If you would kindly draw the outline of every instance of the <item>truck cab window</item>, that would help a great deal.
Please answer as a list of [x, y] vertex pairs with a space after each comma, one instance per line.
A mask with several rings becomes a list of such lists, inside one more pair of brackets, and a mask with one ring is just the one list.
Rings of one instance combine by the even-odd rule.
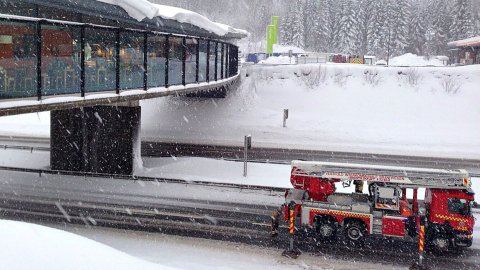
[[471, 215], [470, 214], [470, 207], [471, 203], [464, 199], [451, 198], [449, 199], [448, 200], [448, 209], [450, 213], [462, 215], [467, 216]]

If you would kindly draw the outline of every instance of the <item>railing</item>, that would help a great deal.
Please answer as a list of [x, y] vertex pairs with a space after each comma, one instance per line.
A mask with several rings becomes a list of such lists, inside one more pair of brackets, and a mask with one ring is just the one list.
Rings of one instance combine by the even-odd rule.
[[35, 97], [39, 100], [46, 96], [80, 94], [83, 98], [87, 93], [98, 92], [114, 92], [119, 93], [123, 90], [134, 89], [147, 89], [155, 87], [165, 87], [215, 81], [235, 76], [238, 72], [238, 47], [223, 41], [199, 37], [175, 35], [166, 33], [54, 20], [5, 15], [0, 15], [0, 99], [23, 98]]

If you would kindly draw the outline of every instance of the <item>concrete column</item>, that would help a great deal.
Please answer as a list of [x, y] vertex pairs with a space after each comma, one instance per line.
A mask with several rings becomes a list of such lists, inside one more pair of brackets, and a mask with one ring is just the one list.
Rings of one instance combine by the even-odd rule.
[[55, 170], [112, 174], [131, 175], [134, 169], [134, 158], [139, 154], [139, 136], [141, 116], [141, 107], [136, 103], [113, 106], [97, 106], [51, 112], [51, 168]]

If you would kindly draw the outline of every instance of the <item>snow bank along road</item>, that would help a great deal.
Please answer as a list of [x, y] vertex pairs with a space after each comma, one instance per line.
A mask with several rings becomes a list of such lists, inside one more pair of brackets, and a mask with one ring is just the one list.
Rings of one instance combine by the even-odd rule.
[[[166, 233], [246, 243], [258, 246], [275, 247], [282, 249], [287, 245], [286, 231], [282, 232], [283, 237], [276, 239], [269, 239], [269, 216], [273, 208], [279, 206], [283, 201], [283, 193], [280, 189], [267, 188], [252, 190], [230, 185], [214, 184], [199, 184], [191, 182], [172, 182], [159, 180], [150, 182], [142, 181], [128, 181], [110, 178], [100, 178], [26, 173], [22, 172], [2, 171], [0, 182], [0, 210], [1, 216], [13, 219], [25, 219], [37, 221], [77, 223], [87, 226], [110, 226], [125, 228], [141, 229]], [[330, 255], [339, 259], [368, 261], [396, 266], [408, 267], [416, 259], [416, 244], [395, 241], [371, 240], [362, 248], [353, 248], [340, 244], [317, 243], [308, 235], [301, 235], [298, 240], [302, 249], [313, 254]], [[429, 256], [429, 263], [437, 269], [475, 269], [480, 262], [480, 250], [474, 248], [465, 250], [459, 254], [453, 254], [442, 257]]]

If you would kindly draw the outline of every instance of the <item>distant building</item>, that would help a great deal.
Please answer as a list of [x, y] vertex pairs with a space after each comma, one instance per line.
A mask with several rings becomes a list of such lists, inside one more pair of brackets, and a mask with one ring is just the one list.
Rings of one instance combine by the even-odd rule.
[[456, 41], [448, 43], [450, 54], [450, 58], [453, 64], [465, 65], [480, 64], [480, 36], [475, 37], [463, 40]]

